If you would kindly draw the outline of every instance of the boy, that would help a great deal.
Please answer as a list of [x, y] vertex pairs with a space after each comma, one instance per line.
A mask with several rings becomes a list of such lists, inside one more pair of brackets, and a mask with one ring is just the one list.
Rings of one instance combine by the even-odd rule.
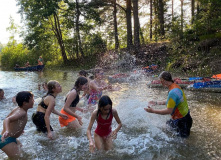
[[32, 93], [27, 91], [21, 91], [23, 92], [19, 92], [16, 96], [16, 101], [18, 105], [18, 107], [17, 107], [11, 111], [11, 112], [6, 118], [3, 123], [3, 130], [0, 136], [0, 149], [6, 153], [9, 158], [14, 158], [19, 156], [20, 152], [21, 143], [17, 140], [15, 139], [18, 138], [24, 131], [24, 129], [27, 122], [27, 112], [29, 108], [33, 108], [34, 101]]

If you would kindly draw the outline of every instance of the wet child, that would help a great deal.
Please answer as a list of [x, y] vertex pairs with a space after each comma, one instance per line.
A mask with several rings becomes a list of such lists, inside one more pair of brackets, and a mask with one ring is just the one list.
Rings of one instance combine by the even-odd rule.
[[4, 99], [5, 99], [4, 92], [4, 90], [2, 89], [0, 89], [0, 101]]
[[109, 85], [103, 80], [104, 76], [104, 73], [102, 69], [101, 68], [97, 68], [96, 70], [95, 68], [95, 74], [94, 72], [95, 77], [93, 81], [92, 79], [89, 84], [89, 89], [90, 95], [88, 100], [89, 108], [93, 105], [96, 105], [99, 100], [100, 99], [102, 95], [102, 91], [106, 89], [111, 89], [111, 85]]
[[58, 82], [54, 80], [52, 80], [47, 83], [48, 88], [48, 92], [47, 93], [42, 99], [37, 108], [37, 112], [33, 114], [32, 119], [33, 123], [36, 125], [37, 131], [45, 133], [47, 133], [47, 137], [50, 139], [54, 139], [53, 134], [53, 129], [50, 125], [50, 114], [53, 113], [59, 116], [61, 116], [65, 119], [69, 118], [65, 115], [55, 110], [55, 99], [57, 95], [61, 92], [62, 92], [62, 88]]
[[82, 121], [82, 117], [81, 117], [75, 113], [77, 109], [78, 110], [82, 112], [83, 112], [83, 109], [77, 107], [77, 103], [78, 105], [80, 99], [79, 97], [80, 91], [84, 91], [88, 89], [88, 82], [87, 78], [83, 77], [79, 77], [76, 81], [73, 89], [70, 91], [68, 93], [65, 100], [65, 104], [63, 108], [61, 109], [61, 113], [66, 115], [69, 118], [67, 119], [62, 118], [60, 115], [59, 120], [61, 127], [67, 126], [69, 128], [76, 129], [81, 127], [83, 123]]
[[2, 131], [0, 136], [1, 138], [0, 142], [0, 146], [1, 150], [5, 152], [9, 158], [14, 158], [19, 157], [21, 144], [17, 139], [24, 131], [25, 126], [27, 122], [27, 113], [28, 109], [33, 108], [34, 101], [32, 93], [27, 91], [21, 91], [23, 92], [19, 92], [16, 96], [16, 101], [18, 105], [19, 106], [14, 109], [13, 109], [11, 113], [7, 116], [3, 123], [3, 131]]
[[[99, 150], [110, 150], [112, 147], [112, 139], [116, 139], [117, 135], [117, 133], [120, 129], [122, 126], [121, 121], [116, 110], [112, 108], [112, 103], [111, 99], [107, 96], [102, 96], [99, 101], [98, 105], [98, 109], [94, 110], [91, 117], [89, 125], [87, 131], [87, 135], [89, 142], [89, 148], [90, 152], [94, 152], [95, 147]], [[95, 129], [94, 136], [94, 142], [91, 134], [91, 130], [95, 120], [97, 121], [97, 128]], [[118, 126], [113, 132], [111, 127], [113, 116], [118, 124]]]

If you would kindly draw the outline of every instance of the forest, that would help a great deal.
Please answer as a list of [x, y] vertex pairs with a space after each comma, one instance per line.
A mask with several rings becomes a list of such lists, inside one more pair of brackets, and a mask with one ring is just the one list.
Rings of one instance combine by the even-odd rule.
[[[168, 70], [172, 70], [190, 72], [196, 72], [199, 74], [208, 74], [218, 72], [221, 68], [221, 62], [220, 58], [221, 54], [221, 0], [17, 0], [17, 4], [20, 8], [19, 12], [22, 17], [23, 29], [18, 33], [18, 26], [14, 22], [13, 18], [10, 19], [10, 23], [7, 29], [11, 34], [10, 39], [6, 45], [0, 44], [0, 58], [2, 67], [12, 69], [16, 64], [23, 65], [28, 60], [32, 65], [37, 64], [38, 57], [42, 56], [47, 67], [64, 67], [71, 66], [77, 68], [90, 68], [100, 64], [106, 66], [110, 65], [111, 61], [115, 61], [127, 54], [134, 56], [137, 60], [135, 65], [141, 65], [145, 66], [154, 63]], [[14, 34], [19, 34], [23, 39], [22, 43], [18, 43]], [[109, 56], [118, 57], [114, 59]], [[110, 60], [103, 61], [105, 58]]]

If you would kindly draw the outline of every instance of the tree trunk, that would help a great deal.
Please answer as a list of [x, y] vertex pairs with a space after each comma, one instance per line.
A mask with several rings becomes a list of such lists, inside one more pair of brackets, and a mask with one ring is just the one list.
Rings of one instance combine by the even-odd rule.
[[159, 12], [158, 18], [159, 16], [160, 28], [160, 33], [163, 38], [164, 38], [165, 34], [164, 25], [164, 5], [163, 0], [159, 0], [159, 7], [158, 12], [159, 10], [158, 14]]
[[119, 46], [118, 32], [117, 19], [116, 13], [117, 14], [116, 0], [114, 0], [114, 9], [113, 13], [114, 21], [114, 29], [115, 43], [115, 50], [118, 50]]
[[153, 23], [152, 18], [153, 14], [152, 10], [153, 12], [152, 8], [153, 10], [152, 2], [153, 4], [152, 0], [150, 0], [150, 42], [152, 39], [152, 33], [153, 27], [152, 29], [153, 25], [152, 27]]
[[194, 16], [195, 6], [195, 0], [191, 0], [191, 15], [192, 19], [191, 22], [193, 25], [195, 14]]
[[158, 4], [158, 1], [156, 0], [154, 0], [154, 12], [155, 18], [154, 16], [155, 21], [154, 28], [154, 34], [155, 42], [159, 41], [158, 40], [158, 36], [157, 38], [158, 34], [158, 30], [157, 32], [158, 28], [157, 25], [158, 27], [158, 23], [157, 18], [158, 20], [157, 16], [157, 12], [158, 6], [157, 8]]
[[182, 40], [183, 36], [183, 0], [181, 0], [181, 37], [180, 37]]
[[136, 51], [138, 48], [139, 50], [140, 45], [139, 32], [139, 24], [138, 9], [138, 0], [132, 0], [133, 4], [133, 9], [134, 23], [134, 43]]
[[79, 18], [81, 13], [79, 9], [79, 5], [78, 0], [76, 0], [76, 27], [77, 41], [79, 49], [79, 50], [81, 53], [82, 57], [84, 57], [84, 52], [83, 52], [81, 40], [79, 26]]
[[131, 49], [133, 44], [132, 41], [132, 32], [131, 17], [131, 0], [126, 0], [126, 14], [127, 28], [127, 48], [130, 49]]
[[174, 1], [172, 0], [172, 22], [174, 18]]
[[55, 12], [53, 16], [54, 18], [54, 24], [55, 22], [54, 28], [54, 32], [57, 38], [61, 51], [62, 57], [65, 64], [68, 60], [67, 57], [65, 50], [64, 42], [63, 41], [62, 34], [61, 32], [59, 19], [56, 13]]

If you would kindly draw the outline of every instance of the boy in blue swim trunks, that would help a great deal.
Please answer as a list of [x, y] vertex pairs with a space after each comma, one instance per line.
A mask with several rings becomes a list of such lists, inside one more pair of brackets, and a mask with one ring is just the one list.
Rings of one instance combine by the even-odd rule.
[[18, 105], [18, 107], [17, 107], [11, 111], [11, 112], [6, 118], [3, 123], [3, 130], [1, 133], [0, 138], [0, 149], [4, 152], [6, 153], [9, 158], [14, 158], [19, 157], [21, 144], [17, 139], [24, 131], [25, 126], [27, 122], [27, 112], [29, 108], [33, 108], [34, 101], [32, 93], [27, 91], [21, 91], [23, 92], [19, 92], [16, 96], [16, 101]]

